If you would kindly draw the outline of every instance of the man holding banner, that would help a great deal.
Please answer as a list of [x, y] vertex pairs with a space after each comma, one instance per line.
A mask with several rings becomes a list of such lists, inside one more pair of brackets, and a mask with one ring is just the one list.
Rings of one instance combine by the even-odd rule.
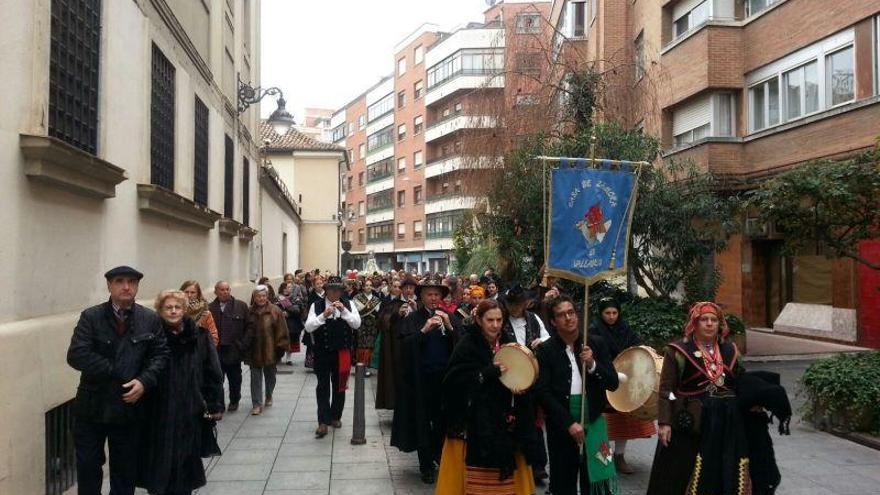
[[536, 394], [548, 417], [548, 449], [550, 453], [551, 490], [554, 495], [576, 494], [579, 479], [581, 493], [616, 495], [619, 491], [612, 450], [607, 435], [607, 426], [601, 414], [607, 403], [605, 391], [618, 389], [619, 381], [606, 344], [599, 336], [587, 335], [589, 284], [599, 280], [625, 274], [630, 231], [638, 172], [643, 163], [606, 160], [539, 157], [545, 165], [545, 175], [550, 162], [549, 204], [545, 214], [545, 277], [558, 277], [585, 284], [584, 317], [580, 318], [572, 299], [560, 295], [549, 302], [548, 318], [556, 335], [538, 349], [540, 371]]

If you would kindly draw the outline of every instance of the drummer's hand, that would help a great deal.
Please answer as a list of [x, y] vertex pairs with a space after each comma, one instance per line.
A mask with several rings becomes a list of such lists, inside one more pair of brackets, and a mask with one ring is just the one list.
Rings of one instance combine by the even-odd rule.
[[584, 430], [581, 424], [577, 423], [573, 423], [568, 429], [569, 434], [570, 434], [578, 445], [582, 445], [584, 441]]
[[559, 296], [559, 293], [558, 289], [554, 287], [547, 291], [544, 296], [544, 300], [547, 300], [552, 299]]
[[497, 366], [499, 370], [501, 375], [503, 375], [508, 371], [508, 367], [506, 365], [499, 363], [495, 365]]
[[664, 447], [668, 447], [670, 441], [672, 436], [672, 430], [670, 425], [661, 424], [659, 425], [658, 436], [661, 443]]
[[580, 354], [580, 358], [582, 362], [586, 367], [587, 369], [591, 369], [594, 363], [593, 352], [589, 346], [584, 346]]
[[535, 348], [542, 343], [542, 340], [540, 338], [536, 338], [530, 343], [530, 347], [533, 348]]

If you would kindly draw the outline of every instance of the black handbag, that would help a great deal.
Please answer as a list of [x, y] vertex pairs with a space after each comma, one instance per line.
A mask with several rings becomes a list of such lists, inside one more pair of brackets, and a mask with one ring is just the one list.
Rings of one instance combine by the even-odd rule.
[[200, 457], [206, 458], [223, 455], [222, 453], [217, 440], [217, 431], [216, 427], [217, 421], [205, 416], [201, 417], [201, 442]]

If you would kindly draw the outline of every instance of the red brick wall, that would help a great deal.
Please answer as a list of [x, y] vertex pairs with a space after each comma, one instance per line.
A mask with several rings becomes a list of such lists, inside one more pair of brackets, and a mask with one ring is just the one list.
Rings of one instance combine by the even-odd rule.
[[831, 3], [827, 0], [789, 0], [744, 26], [746, 42], [743, 44], [745, 72], [751, 71], [801, 48], [850, 26], [860, 20], [880, 12], [880, 2], [873, 0], [835, 0]]
[[[880, 270], [873, 270], [864, 265], [858, 265], [857, 270], [858, 274], [859, 314], [859, 343], [864, 346], [875, 348], [880, 348]], [[880, 263], [880, 240], [874, 240], [861, 243], [860, 252], [861, 256], [876, 263]]]
[[742, 291], [744, 274], [742, 273], [743, 249], [743, 238], [738, 235], [731, 238], [727, 250], [717, 253], [715, 259], [716, 265], [721, 273], [722, 283], [716, 296], [716, 301], [723, 307], [726, 312], [743, 315], [743, 295]]

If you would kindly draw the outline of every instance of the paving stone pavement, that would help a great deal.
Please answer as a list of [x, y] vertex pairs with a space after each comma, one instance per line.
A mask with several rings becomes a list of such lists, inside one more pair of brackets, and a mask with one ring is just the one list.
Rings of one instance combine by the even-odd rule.
[[[387, 411], [375, 411], [374, 404], [376, 377], [366, 379], [366, 445], [350, 445], [354, 396], [352, 387], [348, 392], [342, 427], [320, 440], [313, 439], [316, 425], [315, 376], [303, 367], [301, 353], [292, 368], [281, 364], [280, 369], [294, 370], [292, 374], [279, 374], [274, 398], [276, 404], [259, 416], [250, 416], [249, 377], [245, 371], [241, 409], [224, 417], [219, 426], [219, 442], [224, 454], [208, 463], [208, 484], [196, 493], [202, 495], [426, 495], [433, 494], [433, 486], [426, 486], [419, 481], [417, 455], [401, 453], [389, 445], [392, 414]], [[875, 495], [880, 492], [880, 452], [822, 432], [796, 420], [791, 425], [792, 435], [782, 437], [773, 432], [776, 454], [783, 478], [778, 495]], [[629, 462], [638, 472], [621, 479], [622, 495], [644, 495], [657, 439], [630, 441], [626, 454]], [[808, 365], [808, 361], [793, 362], [749, 363], [749, 369], [764, 369], [780, 372], [796, 409], [803, 401], [797, 394], [797, 381]], [[544, 494], [544, 488], [539, 487], [537, 494]]]

